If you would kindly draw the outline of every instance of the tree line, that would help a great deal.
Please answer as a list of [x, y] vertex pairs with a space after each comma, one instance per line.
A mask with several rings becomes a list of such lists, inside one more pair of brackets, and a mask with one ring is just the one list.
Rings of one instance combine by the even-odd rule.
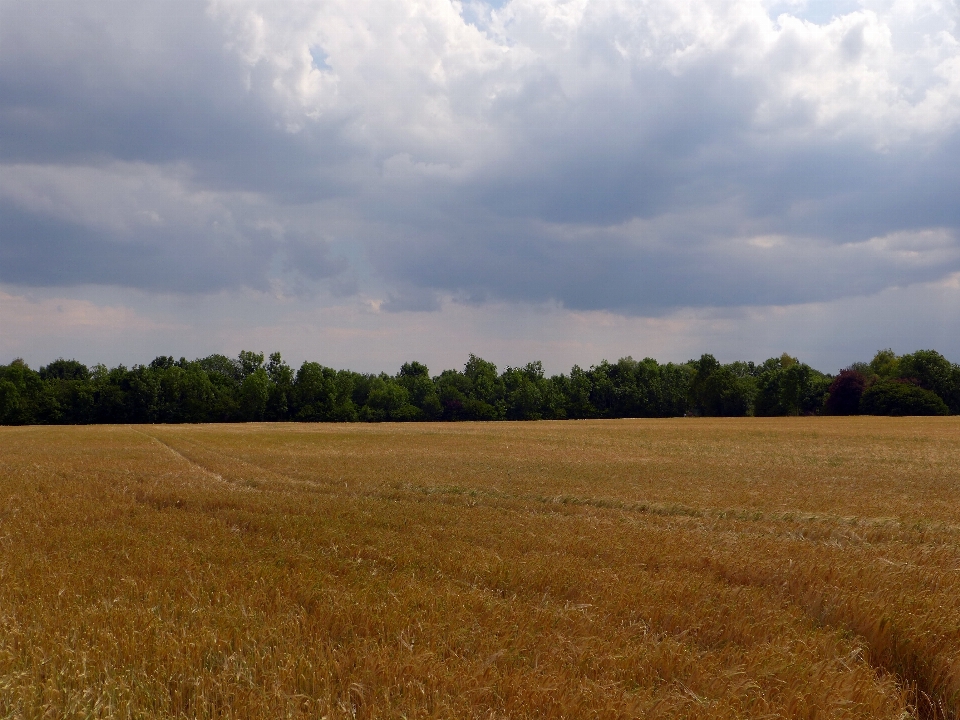
[[462, 370], [446, 370], [433, 377], [422, 362], [406, 362], [396, 374], [364, 374], [305, 361], [296, 372], [277, 354], [242, 351], [236, 359], [217, 354], [190, 361], [161, 355], [147, 365], [90, 368], [75, 360], [58, 359], [34, 371], [20, 359], [0, 368], [0, 424], [181, 423], [265, 421], [344, 422], [573, 419], [602, 418], [700, 416], [777, 416], [822, 414], [941, 415], [960, 413], [960, 368], [932, 349], [901, 356], [883, 349], [869, 362], [858, 362], [834, 375], [824, 374], [786, 354], [760, 363], [744, 362], [720, 363], [709, 353], [685, 363], [660, 363], [652, 358], [605, 361], [586, 370], [575, 365], [568, 374], [546, 376], [540, 361], [499, 371], [494, 364], [472, 354]]

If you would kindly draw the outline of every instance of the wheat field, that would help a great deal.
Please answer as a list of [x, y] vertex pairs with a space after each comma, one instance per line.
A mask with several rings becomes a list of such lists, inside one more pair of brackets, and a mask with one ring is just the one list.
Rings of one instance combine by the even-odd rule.
[[469, 424], [35, 427], [0, 429], [0, 718], [955, 718], [960, 708], [960, 418], [745, 418]]

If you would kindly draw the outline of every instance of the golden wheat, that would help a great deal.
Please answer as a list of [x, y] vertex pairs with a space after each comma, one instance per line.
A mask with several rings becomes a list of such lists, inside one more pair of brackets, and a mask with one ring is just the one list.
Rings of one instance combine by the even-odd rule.
[[3, 428], [0, 432], [0, 717], [654, 718], [850, 718], [957, 717], [960, 704], [960, 420], [956, 419], [770, 419], [396, 425], [274, 425]]

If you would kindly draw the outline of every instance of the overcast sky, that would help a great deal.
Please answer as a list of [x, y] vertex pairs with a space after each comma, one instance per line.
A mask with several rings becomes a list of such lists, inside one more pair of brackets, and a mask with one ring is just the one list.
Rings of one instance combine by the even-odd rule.
[[122, 2], [0, 0], [0, 363], [23, 356], [34, 368], [61, 356], [110, 364], [147, 362], [160, 353], [187, 356], [278, 349], [293, 365], [310, 358], [336, 367], [393, 372], [406, 360], [421, 359], [434, 371], [462, 366], [471, 351], [505, 367], [540, 358], [551, 373], [626, 355], [680, 361], [711, 351], [725, 361], [791, 353], [831, 373], [888, 346], [901, 353], [931, 347], [960, 362], [960, 12], [956, 0], [787, 0], [510, 0], [496, 3], [411, 0]]

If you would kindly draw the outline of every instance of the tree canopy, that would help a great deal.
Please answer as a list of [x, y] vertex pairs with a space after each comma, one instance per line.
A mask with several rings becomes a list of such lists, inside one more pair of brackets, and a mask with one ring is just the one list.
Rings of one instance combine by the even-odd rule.
[[919, 415], [960, 413], [960, 368], [932, 349], [900, 356], [883, 349], [869, 362], [857, 362], [832, 377], [787, 354], [764, 361], [721, 363], [710, 353], [684, 363], [660, 363], [656, 359], [604, 361], [587, 369], [575, 366], [566, 374], [548, 376], [539, 360], [500, 371], [494, 364], [471, 353], [462, 370], [445, 370], [434, 377], [423, 362], [405, 362], [395, 375], [359, 373], [305, 361], [295, 372], [276, 351], [270, 355], [244, 350], [234, 359], [218, 354], [194, 360], [161, 355], [145, 365], [89, 368], [78, 361], [60, 358], [35, 371], [20, 359], [0, 368], [0, 424], [176, 423], [267, 421], [345, 422], [574, 419], [640, 417], [847, 414]]

